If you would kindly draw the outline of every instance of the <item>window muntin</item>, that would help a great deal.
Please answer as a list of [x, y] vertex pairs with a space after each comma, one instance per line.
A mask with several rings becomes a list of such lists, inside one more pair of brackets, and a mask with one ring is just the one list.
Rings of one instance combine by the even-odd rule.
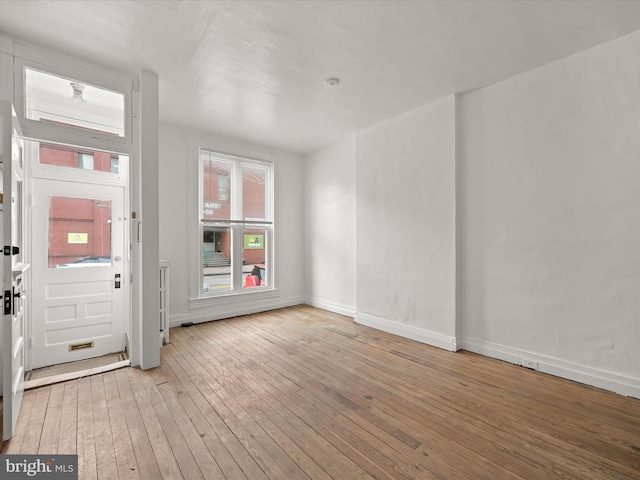
[[204, 296], [242, 291], [249, 289], [272, 288], [271, 242], [273, 223], [271, 215], [272, 209], [272, 167], [271, 163], [229, 156], [200, 148], [200, 203], [202, 290]]
[[119, 137], [125, 137], [125, 94], [98, 87], [70, 78], [43, 72], [26, 66], [24, 70], [25, 118], [41, 122], [48, 122], [84, 130], [89, 130]]

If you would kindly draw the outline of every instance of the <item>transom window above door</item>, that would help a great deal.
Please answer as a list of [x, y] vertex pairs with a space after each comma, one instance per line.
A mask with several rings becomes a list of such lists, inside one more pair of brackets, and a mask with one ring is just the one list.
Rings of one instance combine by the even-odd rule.
[[51, 63], [43, 64], [36, 53], [25, 50], [26, 57], [33, 55], [34, 59], [14, 56], [14, 101], [16, 112], [25, 136], [45, 141], [81, 144], [130, 153], [133, 140], [132, 110], [134, 101], [133, 93], [138, 83], [135, 77], [98, 66], [80, 65], [71, 61], [51, 59]]
[[25, 85], [25, 118], [42, 122], [48, 122], [124, 137], [125, 133], [125, 98], [124, 94], [97, 87], [74, 79], [66, 78], [26, 67], [24, 71]]

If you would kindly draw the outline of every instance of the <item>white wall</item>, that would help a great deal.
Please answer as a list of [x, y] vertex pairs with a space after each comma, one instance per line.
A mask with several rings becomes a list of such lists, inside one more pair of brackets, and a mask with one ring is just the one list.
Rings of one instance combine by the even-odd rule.
[[356, 173], [357, 197], [357, 321], [378, 328], [455, 351], [456, 320], [455, 313], [455, 121], [456, 98], [451, 96], [357, 132], [357, 156]]
[[356, 304], [356, 196], [355, 181], [356, 159], [356, 138], [354, 133], [342, 141], [305, 156], [304, 163], [305, 274], [306, 303], [354, 317]]
[[640, 33], [633, 34], [461, 97], [459, 108], [459, 285], [459, 313], [464, 348], [518, 363], [521, 356], [538, 362], [541, 370], [640, 397], [640, 61]]
[[[304, 284], [302, 190], [303, 177], [301, 156], [289, 153], [273, 151], [266, 148], [216, 136], [210, 133], [191, 131], [175, 125], [160, 124], [160, 257], [170, 262], [169, 322], [172, 327], [188, 321], [198, 322], [222, 318], [302, 303], [304, 299]], [[190, 217], [189, 203], [197, 193], [189, 190], [189, 167], [197, 166], [198, 158], [191, 158], [190, 138], [199, 138], [219, 147], [225, 153], [249, 156], [258, 156], [262, 153], [268, 154], [274, 162], [275, 175], [276, 269], [277, 292], [264, 295], [258, 293], [220, 298], [207, 302], [191, 302], [189, 292], [190, 277], [189, 260], [189, 241]]]

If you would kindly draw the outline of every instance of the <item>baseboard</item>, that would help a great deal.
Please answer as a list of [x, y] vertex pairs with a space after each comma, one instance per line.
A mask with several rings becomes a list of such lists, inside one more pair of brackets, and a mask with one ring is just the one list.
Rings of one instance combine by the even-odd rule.
[[209, 321], [235, 317], [237, 316], [248, 315], [281, 308], [304, 304], [306, 299], [302, 296], [296, 296], [294, 297], [276, 297], [272, 299], [266, 299], [256, 302], [244, 301], [240, 303], [226, 303], [222, 305], [217, 305], [213, 304], [208, 308], [201, 307], [182, 314], [169, 316], [169, 324], [170, 328], [181, 326], [184, 323], [201, 323]]
[[617, 393], [622, 395], [640, 399], [640, 378], [636, 378], [577, 364], [553, 357], [538, 354], [474, 338], [464, 338], [459, 341], [458, 348], [518, 365], [522, 364], [523, 359], [537, 363], [538, 371]]
[[349, 307], [328, 301], [314, 297], [307, 296], [305, 299], [305, 303], [311, 306], [325, 310], [335, 313], [353, 318], [355, 317], [355, 310], [351, 307]]
[[355, 317], [355, 321], [360, 324], [367, 326], [413, 340], [453, 352], [457, 350], [456, 343], [456, 338], [453, 336], [449, 336], [418, 327], [401, 323], [362, 313], [357, 313]]

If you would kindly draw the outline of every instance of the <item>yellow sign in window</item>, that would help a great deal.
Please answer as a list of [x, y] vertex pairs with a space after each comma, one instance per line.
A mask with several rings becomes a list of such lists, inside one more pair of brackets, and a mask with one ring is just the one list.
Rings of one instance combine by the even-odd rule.
[[88, 233], [68, 233], [68, 243], [71, 244], [87, 244], [88, 242]]

